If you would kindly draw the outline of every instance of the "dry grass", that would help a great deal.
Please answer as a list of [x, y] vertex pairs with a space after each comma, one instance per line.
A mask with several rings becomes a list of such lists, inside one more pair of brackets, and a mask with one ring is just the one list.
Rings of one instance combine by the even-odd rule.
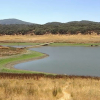
[[[7, 80], [3, 79], [0, 79], [0, 100], [57, 100], [58, 97], [59, 99], [62, 95], [61, 86], [63, 84], [59, 84], [59, 81], [61, 80], [56, 80], [44, 79], [42, 78], [38, 80], [39, 81], [32, 79], [5, 79]], [[57, 93], [55, 92], [57, 89]], [[56, 81], [57, 83], [57, 84], [55, 83]]]
[[[16, 77], [12, 76], [12, 78], [7, 76], [5, 79], [5, 77], [0, 78], [0, 100], [100, 100], [100, 88], [99, 90], [100, 84], [100, 79], [86, 78], [79, 77], [75, 77], [57, 78], [53, 78], [41, 77], [37, 79], [30, 77], [27, 78], [23, 77]], [[68, 96], [69, 99], [65, 98], [64, 99], [64, 95]]]
[[25, 36], [21, 35], [10, 35], [0, 36], [0, 41], [3, 42], [32, 42], [36, 43], [51, 42], [61, 42], [76, 43], [100, 43], [100, 35], [93, 34], [91, 35], [80, 35], [82, 34], [74, 35], [55, 35], [50, 34], [46, 35], [31, 35], [33, 36], [29, 35], [23, 35]]
[[67, 81], [69, 85], [68, 86], [67, 90], [70, 94], [71, 93], [72, 98], [74, 98], [74, 100], [100, 100], [100, 89], [99, 88], [100, 84], [100, 80], [87, 79], [83, 79], [77, 78], [79, 79], [75, 79], [71, 80], [73, 79], [68, 79]]
[[0, 57], [8, 56], [20, 54], [24, 52], [26, 52], [26, 50], [22, 48], [17, 48], [5, 47], [1, 47], [0, 50]]

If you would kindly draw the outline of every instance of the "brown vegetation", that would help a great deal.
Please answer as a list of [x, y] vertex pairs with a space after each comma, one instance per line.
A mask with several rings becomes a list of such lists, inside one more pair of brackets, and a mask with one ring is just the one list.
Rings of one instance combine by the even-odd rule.
[[16, 55], [21, 53], [26, 51], [24, 50], [26, 49], [21, 48], [17, 48], [7, 47], [0, 46], [0, 57], [7, 56]]
[[0, 49], [9, 49], [9, 47], [5, 47], [0, 45]]
[[48, 34], [46, 35], [31, 35], [33, 36], [29, 35], [10, 35], [0, 36], [0, 42], [29, 42], [38, 43], [53, 42], [59, 42], [74, 43], [100, 43], [100, 35], [93, 34], [91, 35], [80, 35], [82, 34], [74, 35], [61, 35], [57, 34], [57, 35]]
[[54, 76], [53, 75], [35, 74], [9, 74], [1, 73], [0, 76], [0, 100], [100, 100], [100, 93], [99, 89], [100, 83], [100, 78], [93, 77], [77, 76], [58, 75]]

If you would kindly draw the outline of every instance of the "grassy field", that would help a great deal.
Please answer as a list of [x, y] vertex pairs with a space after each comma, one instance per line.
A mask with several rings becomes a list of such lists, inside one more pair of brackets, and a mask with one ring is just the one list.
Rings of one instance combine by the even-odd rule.
[[0, 100], [100, 100], [100, 89], [99, 91], [100, 83], [100, 78], [86, 77], [67, 76], [60, 75], [56, 76], [37, 74], [38, 75], [30, 74], [0, 74]]
[[63, 42], [68, 43], [100, 43], [100, 35], [94, 35], [96, 34], [92, 35], [80, 35], [82, 34], [76, 35], [55, 35], [49, 34], [47, 35], [31, 35], [33, 36], [29, 35], [23, 35], [25, 36], [21, 35], [10, 35], [0, 36], [0, 42], [4, 42], [9, 43], [7, 42], [18, 43], [16, 45], [21, 42], [21, 43], [25, 42], [30, 43], [39, 43], [54, 42], [58, 43], [62, 42], [65, 43]]
[[16, 46], [14, 45], [18, 46], [22, 46], [20, 45], [26, 46], [24, 45], [33, 46], [40, 45], [44, 43], [52, 43], [48, 45], [51, 46], [89, 46], [93, 45], [96, 46], [94, 45], [100, 46], [100, 35], [94, 35], [96, 34], [92, 35], [80, 35], [82, 34], [76, 35], [55, 35], [49, 34], [47, 35], [31, 35], [33, 36], [29, 35], [10, 35], [0, 36], [0, 45], [1, 45]]

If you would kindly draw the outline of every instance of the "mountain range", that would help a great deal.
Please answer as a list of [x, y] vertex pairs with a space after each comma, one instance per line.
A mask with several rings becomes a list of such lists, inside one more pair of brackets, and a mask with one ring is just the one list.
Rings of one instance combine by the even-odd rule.
[[28, 25], [33, 24], [35, 23], [26, 22], [18, 19], [11, 18], [13, 19], [6, 19], [0, 20], [0, 24], [6, 24], [4, 25], [15, 24], [28, 24], [26, 25], [30, 24]]
[[[9, 19], [6, 19], [0, 20], [0, 24], [6, 25], [13, 24], [24, 24], [28, 25], [35, 24], [35, 23], [28, 22], [17, 19], [13, 18]], [[66, 22], [69, 23], [86, 23], [84, 24], [93, 23], [100, 23], [100, 22], [96, 22], [85, 20], [81, 20], [83, 21], [76, 21]], [[65, 23], [57, 22], [49, 22], [43, 25], [52, 25], [50, 24], [54, 25], [58, 25], [63, 24]]]

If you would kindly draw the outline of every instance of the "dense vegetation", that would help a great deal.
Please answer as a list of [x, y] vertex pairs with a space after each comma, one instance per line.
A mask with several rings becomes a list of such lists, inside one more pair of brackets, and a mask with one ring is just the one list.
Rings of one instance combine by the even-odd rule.
[[57, 22], [47, 23], [43, 25], [35, 24], [30, 25], [20, 24], [16, 24], [4, 25], [0, 25], [0, 35], [13, 35], [18, 34], [16, 35], [21, 34], [23, 35], [28, 34], [34, 34], [38, 35], [49, 34], [49, 33], [54, 34], [79, 34], [77, 33], [86, 34], [90, 34], [94, 32], [98, 34], [100, 34], [100, 24], [99, 22], [83, 21], [73, 21], [75, 22], [61, 23]]

